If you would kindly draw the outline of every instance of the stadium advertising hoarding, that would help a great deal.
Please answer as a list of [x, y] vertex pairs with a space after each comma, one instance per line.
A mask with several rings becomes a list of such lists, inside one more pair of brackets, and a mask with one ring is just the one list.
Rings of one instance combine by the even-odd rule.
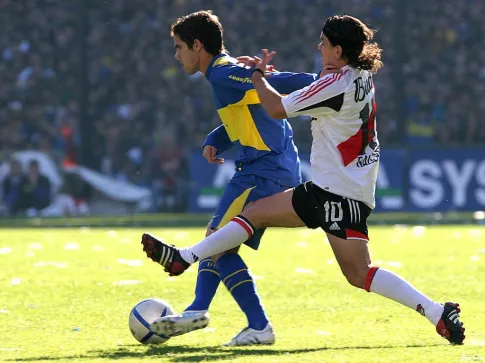
[[[411, 150], [388, 149], [381, 154], [380, 169], [376, 194], [377, 206], [375, 211], [382, 212], [400, 211], [413, 212], [436, 212], [485, 210], [485, 149], [469, 149], [465, 150], [447, 149]], [[212, 212], [216, 207], [225, 186], [234, 173], [234, 155], [225, 155], [225, 164], [219, 166], [209, 165], [199, 153], [192, 153], [190, 166], [192, 185], [190, 195], [189, 212]], [[302, 171], [305, 180], [311, 179], [311, 174], [308, 153], [301, 153]]]
[[470, 211], [485, 210], [485, 149], [434, 149], [430, 150], [413, 151], [408, 154], [407, 189], [407, 198], [408, 210], [413, 211]]

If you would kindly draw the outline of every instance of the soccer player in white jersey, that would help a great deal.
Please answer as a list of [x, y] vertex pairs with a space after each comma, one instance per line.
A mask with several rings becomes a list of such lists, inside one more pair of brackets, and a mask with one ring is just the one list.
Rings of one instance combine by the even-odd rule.
[[[459, 318], [459, 304], [450, 302], [441, 304], [430, 299], [396, 274], [372, 264], [368, 244], [367, 218], [375, 206], [375, 191], [380, 152], [375, 125], [375, 89], [371, 75], [381, 68], [381, 50], [376, 43], [370, 43], [374, 32], [359, 20], [350, 16], [332, 16], [326, 21], [320, 36], [319, 49], [324, 67], [333, 66], [340, 69], [339, 73], [321, 74], [320, 78], [309, 86], [283, 97], [271, 87], [264, 77], [264, 69], [276, 53], [263, 50], [264, 57], [253, 70], [252, 81], [262, 104], [270, 116], [277, 119], [302, 115], [312, 116], [312, 132], [313, 140], [311, 158], [313, 180], [288, 190], [257, 201], [247, 206], [242, 213], [221, 229], [192, 247], [178, 249], [161, 241], [142, 241], [148, 256], [165, 267], [171, 275], [179, 275], [192, 263], [239, 245], [251, 237], [256, 229], [267, 227], [296, 227], [321, 228], [325, 231], [340, 268], [351, 285], [383, 296], [405, 305], [423, 315], [435, 326], [438, 333], [453, 344], [462, 344], [465, 337], [463, 325]], [[161, 318], [150, 326], [156, 332], [165, 322]]]

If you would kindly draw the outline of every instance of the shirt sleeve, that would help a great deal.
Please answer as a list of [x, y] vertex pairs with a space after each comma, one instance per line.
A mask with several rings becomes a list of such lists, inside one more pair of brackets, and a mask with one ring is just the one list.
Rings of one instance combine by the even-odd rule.
[[229, 149], [233, 146], [233, 142], [230, 139], [224, 126], [220, 125], [208, 134], [202, 146], [203, 149], [207, 145], [214, 146], [217, 150], [217, 155], [218, 155]]
[[343, 78], [347, 72], [342, 73], [335, 73], [326, 75], [309, 85], [290, 94], [282, 98], [282, 103], [288, 117], [293, 117], [303, 115], [314, 116], [331, 114], [340, 111], [343, 104], [344, 95], [346, 87], [346, 83]]

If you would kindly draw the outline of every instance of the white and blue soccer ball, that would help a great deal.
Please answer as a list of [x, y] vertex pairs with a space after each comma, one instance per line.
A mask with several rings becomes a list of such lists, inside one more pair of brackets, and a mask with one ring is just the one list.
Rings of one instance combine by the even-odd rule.
[[149, 326], [150, 323], [161, 317], [174, 314], [174, 312], [168, 303], [162, 299], [154, 298], [150, 298], [141, 301], [134, 306], [129, 315], [129, 328], [134, 338], [139, 342], [143, 344], [164, 344], [169, 338], [168, 336], [151, 332]]

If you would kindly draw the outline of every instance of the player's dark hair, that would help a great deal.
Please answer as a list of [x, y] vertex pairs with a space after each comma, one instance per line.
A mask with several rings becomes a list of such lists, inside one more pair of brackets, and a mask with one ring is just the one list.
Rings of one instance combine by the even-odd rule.
[[177, 35], [181, 40], [187, 44], [190, 49], [192, 48], [196, 39], [202, 43], [206, 51], [214, 56], [226, 51], [223, 40], [223, 28], [217, 16], [213, 14], [211, 10], [200, 11], [178, 18], [171, 26], [171, 36]]
[[371, 30], [360, 20], [348, 15], [341, 15], [339, 16], [333, 16], [327, 19], [323, 28], [322, 32], [329, 40], [334, 47], [338, 45], [342, 47], [342, 58], [352, 67], [369, 71], [375, 74], [383, 65], [381, 58], [382, 50], [376, 42], [370, 43], [373, 38], [375, 31]]

